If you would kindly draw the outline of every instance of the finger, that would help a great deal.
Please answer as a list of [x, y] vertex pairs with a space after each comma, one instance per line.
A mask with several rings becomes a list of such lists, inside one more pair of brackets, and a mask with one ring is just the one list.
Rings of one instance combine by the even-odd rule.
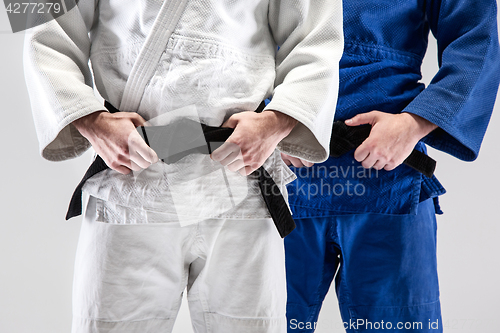
[[249, 175], [257, 169], [258, 168], [256, 168], [249, 166], [245, 166], [245, 167], [240, 169], [238, 172], [243, 176], [247, 176]]
[[374, 154], [369, 154], [361, 163], [364, 168], [369, 169], [373, 167], [374, 166], [378, 159], [377, 158]]
[[287, 158], [286, 157], [282, 157], [282, 159], [287, 166], [293, 165], [292, 164], [292, 162]]
[[228, 169], [233, 172], [236, 172], [245, 167], [245, 165], [242, 159], [238, 159], [229, 164], [227, 166]]
[[376, 121], [377, 115], [377, 111], [371, 111], [371, 112], [359, 114], [352, 118], [345, 121], [345, 123], [349, 126], [356, 126], [364, 124], [372, 124]]
[[[144, 169], [148, 168], [151, 164], [151, 163], [143, 158], [137, 151], [133, 150], [131, 150], [130, 153], [130, 161], [137, 165], [142, 169]], [[136, 171], [138, 170], [134, 169], [132, 170]]]
[[232, 128], [236, 128], [238, 121], [236, 113], [235, 115], [230, 116], [230, 118], [223, 123], [221, 127]]
[[239, 146], [231, 142], [227, 141], [209, 155], [214, 161], [221, 161], [228, 157], [228, 156], [234, 152], [238, 153], [242, 150], [240, 150]]
[[122, 174], [126, 175], [130, 173], [131, 171], [132, 170], [124, 166], [122, 166], [120, 167], [114, 168], [112, 169]]
[[289, 158], [290, 158], [290, 156], [281, 152], [281, 157], [284, 162], [287, 166], [291, 165], [292, 163]]
[[373, 168], [377, 170], [381, 170], [385, 168], [386, 164], [386, 162], [382, 160], [377, 160], [375, 164], [374, 163]]
[[[143, 169], [142, 167], [132, 160], [132, 155], [130, 151], [126, 154], [121, 154], [117, 155], [115, 159], [112, 163], [112, 168], [116, 170], [120, 169], [125, 172], [123, 174], [127, 174], [131, 171], [139, 171]], [[124, 168], [128, 169], [126, 170], [122, 169]]]
[[144, 168], [140, 166], [133, 161], [131, 159], [130, 164], [130, 168], [134, 171], [139, 171], [143, 169], [144, 169]]
[[393, 160], [388, 161], [385, 167], [384, 168], [385, 170], [390, 171], [394, 169], [400, 165], [403, 164], [404, 160], [408, 157], [405, 155], [402, 156], [404, 157], [396, 158], [391, 159]]
[[137, 131], [133, 131], [129, 136], [128, 143], [129, 145], [130, 159], [140, 166], [140, 167], [145, 168], [149, 167], [153, 163], [155, 163], [159, 160], [154, 150], [149, 147], [138, 133]]
[[134, 152], [136, 154], [143, 160], [150, 164], [156, 163], [159, 159], [155, 151], [146, 144], [142, 139], [143, 138], [139, 138], [138, 141], [140, 142], [132, 143], [131, 144], [130, 150]]
[[243, 158], [240, 150], [236, 151], [233, 151], [226, 157], [222, 160], [220, 162], [222, 165], [227, 166], [233, 162], [240, 160], [243, 162]]
[[139, 154], [141, 158], [150, 164], [153, 164], [159, 161], [159, 158], [154, 150], [150, 148], [146, 144], [146, 147], [142, 146], [139, 147], [135, 150], [137, 154]]
[[131, 169], [124, 165], [118, 162], [110, 163], [109, 164], [106, 160], [106, 164], [112, 169], [122, 174], [126, 175], [130, 173], [131, 171]]
[[354, 153], [354, 157], [356, 161], [361, 162], [365, 160], [367, 158], [369, 154], [369, 150], [366, 144], [364, 143], [363, 143], [356, 149]]
[[138, 114], [134, 112], [128, 112], [130, 119], [136, 128], [137, 127], [141, 126], [146, 123], [146, 121], [143, 117]]
[[392, 171], [393, 170], [398, 166], [399, 166], [399, 164], [391, 162], [390, 162], [385, 165], [384, 170], [388, 171]]
[[314, 163], [304, 160], [301, 159], [302, 162], [304, 166], [309, 167], [313, 166], [314, 164]]
[[293, 166], [298, 167], [303, 167], [304, 165], [301, 160], [301, 159], [294, 157], [290, 156], [290, 160], [293, 165]]

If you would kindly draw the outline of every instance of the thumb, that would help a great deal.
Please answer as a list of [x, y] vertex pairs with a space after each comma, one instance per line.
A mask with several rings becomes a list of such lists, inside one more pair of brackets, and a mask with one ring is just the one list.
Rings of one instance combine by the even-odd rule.
[[345, 124], [349, 126], [356, 126], [366, 124], [371, 124], [375, 123], [377, 117], [377, 113], [376, 111], [372, 111], [367, 113], [359, 114], [352, 118], [345, 121]]
[[223, 123], [221, 127], [231, 128], [235, 128], [238, 122], [236, 115], [232, 115]]
[[130, 119], [134, 125], [136, 127], [143, 126], [146, 122], [146, 121], [143, 117], [136, 113], [130, 113]]

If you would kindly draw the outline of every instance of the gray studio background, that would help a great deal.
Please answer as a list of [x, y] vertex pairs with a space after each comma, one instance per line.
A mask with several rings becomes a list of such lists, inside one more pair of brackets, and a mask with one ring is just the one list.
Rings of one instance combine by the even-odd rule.
[[[39, 156], [36, 136], [23, 76], [22, 55], [23, 33], [11, 34], [4, 6], [0, 10], [0, 67], [0, 92], [2, 124], [0, 134], [2, 152], [0, 179], [0, 333], [70, 333], [72, 272], [81, 218], [66, 222], [64, 218], [70, 195], [89, 164], [91, 156], [89, 152], [77, 159], [58, 163], [45, 161]], [[444, 331], [452, 333], [499, 332], [497, 318], [500, 311], [500, 244], [498, 240], [500, 235], [500, 177], [498, 169], [500, 162], [500, 103], [497, 97], [497, 104], [478, 160], [472, 164], [463, 162], [430, 149], [430, 155], [438, 160], [437, 176], [449, 192], [440, 199], [445, 214], [438, 217], [438, 256]], [[317, 333], [343, 332], [333, 288], [322, 309]], [[424, 81], [428, 82], [437, 69], [436, 48], [431, 40], [424, 67]], [[187, 307], [184, 301], [173, 332], [180, 333], [192, 333]]]

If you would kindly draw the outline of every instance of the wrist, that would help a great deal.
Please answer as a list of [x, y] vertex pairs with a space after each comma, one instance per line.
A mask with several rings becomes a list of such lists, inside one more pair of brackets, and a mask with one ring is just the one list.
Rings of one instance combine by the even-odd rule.
[[296, 119], [281, 112], [274, 110], [264, 110], [262, 114], [269, 117], [271, 122], [275, 125], [275, 130], [281, 137], [281, 139], [287, 136], [291, 132], [298, 122]]
[[415, 134], [419, 136], [419, 139], [423, 138], [437, 128], [438, 128], [438, 126], [426, 119], [422, 117], [412, 113], [408, 112], [403, 112], [402, 115], [404, 115], [410, 119], [412, 121]]
[[72, 123], [80, 133], [81, 134], [86, 138], [88, 134], [94, 126], [94, 125], [102, 115], [104, 113], [108, 113], [107, 111], [101, 110], [102, 111], [97, 111], [84, 116], [80, 118], [73, 121]]

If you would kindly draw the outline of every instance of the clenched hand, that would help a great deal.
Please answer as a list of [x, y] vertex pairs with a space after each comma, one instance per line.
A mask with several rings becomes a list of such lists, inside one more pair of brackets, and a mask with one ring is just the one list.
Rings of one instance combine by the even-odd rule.
[[233, 134], [228, 138], [224, 144], [214, 151], [211, 155], [212, 160], [218, 161], [232, 171], [237, 171], [243, 175], [248, 175], [260, 167], [272, 153], [279, 142], [289, 134], [298, 121], [278, 111], [267, 110], [261, 113], [256, 113], [252, 111], [243, 112], [232, 115], [221, 127], [235, 128]]
[[145, 120], [137, 113], [125, 112], [110, 113], [105, 111], [99, 111], [88, 115], [74, 121], [73, 124], [83, 136], [89, 140], [97, 154], [99, 154], [110, 168], [124, 174], [128, 174], [131, 170], [138, 171], [145, 168], [158, 161], [157, 155], [144, 141], [135, 128], [144, 124]]
[[372, 111], [364, 114], [359, 114], [344, 122], [350, 126], [356, 126], [366, 124], [371, 124], [372, 128], [369, 137], [355, 150], [354, 157], [359, 162], [366, 168], [373, 168], [379, 170], [384, 169], [388, 171], [392, 170], [401, 164], [411, 153], [418, 141], [438, 127], [429, 121], [421, 117], [411, 113], [391, 114], [378, 111]]

